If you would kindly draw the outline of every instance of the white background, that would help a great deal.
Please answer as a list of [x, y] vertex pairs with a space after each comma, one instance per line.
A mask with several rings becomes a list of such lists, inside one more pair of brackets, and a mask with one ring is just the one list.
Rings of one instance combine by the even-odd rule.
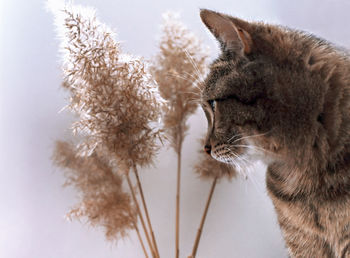
[[[61, 187], [65, 179], [59, 169], [52, 167], [50, 159], [54, 140], [69, 137], [69, 128], [72, 118], [69, 113], [57, 113], [67, 102], [67, 95], [60, 87], [60, 77], [58, 47], [51, 15], [45, 11], [44, 2], [40, 0], [0, 0], [0, 213], [0, 258], [66, 258], [115, 257], [122, 258], [143, 257], [138, 241], [132, 231], [130, 237], [115, 244], [106, 242], [102, 231], [94, 229], [76, 221], [67, 223], [63, 215], [76, 201], [76, 194], [73, 189]], [[136, 55], [141, 55], [149, 58], [155, 54], [157, 47], [156, 36], [159, 32], [162, 12], [169, 10], [180, 11], [184, 22], [212, 48], [212, 58], [217, 54], [216, 43], [199, 20], [199, 8], [209, 8], [250, 20], [261, 20], [307, 30], [344, 46], [350, 46], [350, 35], [349, 22], [350, 4], [345, 1], [318, 0], [306, 1], [254, 0], [239, 1], [209, 0], [186, 1], [182, 0], [170, 0], [147, 1], [137, 0], [119, 1], [80, 0], [76, 2], [96, 7], [100, 19], [118, 30], [118, 39], [124, 41], [124, 50]], [[287, 255], [271, 202], [267, 196], [264, 184], [264, 166], [258, 165], [254, 176], [248, 180], [239, 178], [229, 182], [223, 181], [218, 185], [209, 212], [197, 256], [203, 258], [270, 258], [287, 257]], [[166, 258], [174, 256], [174, 211], [175, 203], [176, 161], [173, 151], [165, 149], [160, 153], [156, 168], [140, 171], [161, 255]], [[192, 169], [197, 157], [198, 139], [206, 130], [206, 122], [200, 110], [190, 120], [191, 129], [184, 145], [181, 214], [181, 258], [189, 255], [210, 184], [199, 179]]]

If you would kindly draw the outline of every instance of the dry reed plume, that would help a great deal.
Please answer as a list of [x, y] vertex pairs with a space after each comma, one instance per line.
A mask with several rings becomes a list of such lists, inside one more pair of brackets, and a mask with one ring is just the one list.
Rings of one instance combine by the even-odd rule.
[[126, 236], [129, 229], [134, 229], [137, 220], [137, 216], [135, 208], [131, 203], [130, 195], [123, 190], [122, 183], [122, 177], [114, 171], [112, 166], [105, 159], [105, 154], [102, 150], [98, 148], [88, 157], [82, 157], [78, 155], [76, 147], [68, 142], [57, 141], [54, 156], [54, 161], [56, 165], [66, 169], [66, 185], [71, 185], [80, 192], [81, 202], [72, 209], [68, 214], [69, 217], [86, 218], [89, 223], [93, 226], [104, 226], [107, 239], [116, 239]]
[[182, 146], [188, 127], [186, 123], [189, 116], [196, 111], [199, 98], [200, 87], [197, 85], [202, 82], [206, 68], [207, 60], [206, 50], [196, 36], [185, 27], [173, 13], [165, 13], [163, 17], [162, 33], [159, 45], [160, 50], [151, 69], [153, 75], [158, 84], [161, 95], [166, 101], [166, 105], [164, 105], [164, 128], [172, 147], [175, 151], [178, 159], [177, 170], [176, 206], [175, 245], [175, 257], [178, 258], [180, 251], [179, 242], [180, 196], [181, 168], [181, 154]]
[[64, 87], [70, 91], [71, 97], [69, 108], [75, 113], [79, 115], [79, 119], [73, 126], [73, 131], [84, 136], [79, 148], [82, 153], [88, 155], [98, 146], [102, 145], [118, 159], [118, 165], [124, 164], [128, 169], [135, 164], [143, 166], [149, 164], [158, 149], [158, 145], [155, 140], [159, 137], [159, 130], [154, 130], [154, 125], [157, 125], [161, 115], [160, 102], [157, 95], [158, 90], [151, 77], [146, 71], [145, 65], [142, 59], [133, 58], [121, 53], [119, 43], [115, 41], [113, 31], [97, 20], [94, 11], [86, 8], [66, 6], [62, 11], [64, 15], [64, 22], [59, 24], [63, 38], [61, 48], [63, 55]]
[[[159, 147], [158, 140], [161, 133], [158, 125], [160, 118], [162, 101], [158, 93], [158, 88], [147, 71], [146, 66], [142, 59], [134, 58], [121, 53], [120, 44], [114, 40], [114, 32], [96, 19], [95, 10], [78, 6], [65, 5], [58, 10], [53, 9], [59, 34], [61, 38], [61, 51], [63, 55], [63, 69], [64, 79], [63, 86], [70, 91], [70, 102], [69, 107], [72, 112], [78, 115], [79, 120], [73, 124], [73, 132], [79, 135], [77, 149], [80, 156], [88, 160], [100, 149], [104, 149], [104, 158], [123, 172], [127, 178], [132, 196], [136, 196], [130, 180], [129, 172], [131, 168], [135, 175], [148, 225], [147, 229], [136, 198], [133, 199], [145, 233], [153, 257], [159, 256], [137, 169], [137, 165], [142, 166], [150, 164]], [[85, 191], [93, 191], [93, 189], [85, 188], [79, 188], [79, 180], [84, 178], [77, 175], [75, 185], [86, 195]], [[100, 202], [91, 198], [91, 202]], [[109, 214], [114, 217], [114, 212]], [[101, 194], [99, 198], [105, 198]], [[94, 217], [88, 216], [90, 220]]]
[[198, 104], [200, 92], [200, 86], [207, 68], [207, 48], [203, 46], [200, 40], [181, 23], [177, 15], [173, 13], [164, 13], [163, 17], [162, 32], [159, 44], [160, 51], [156, 56], [151, 71], [159, 87], [160, 94], [166, 101], [166, 105], [163, 106], [164, 112], [163, 120], [166, 133], [170, 140], [171, 145], [177, 153], [181, 150], [181, 146], [188, 129], [187, 122], [188, 117], [196, 111]]

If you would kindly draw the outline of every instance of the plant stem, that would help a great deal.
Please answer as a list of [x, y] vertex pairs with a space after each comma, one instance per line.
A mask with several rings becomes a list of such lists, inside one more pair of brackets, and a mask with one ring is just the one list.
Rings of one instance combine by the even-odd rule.
[[206, 217], [208, 210], [213, 194], [217, 181], [217, 177], [215, 177], [211, 187], [210, 191], [205, 208], [200, 224], [199, 229], [198, 229], [195, 241], [192, 252], [191, 256], [188, 257], [195, 258], [199, 243], [201, 235]]
[[177, 153], [177, 179], [176, 198], [176, 252], [175, 257], [178, 258], [179, 258], [179, 250], [180, 252], [179, 245], [179, 235], [180, 231], [179, 227], [180, 213], [180, 192], [181, 174], [181, 145], [180, 143], [179, 149]]
[[145, 258], [148, 258], [148, 255], [146, 250], [142, 239], [138, 228], [136, 224], [134, 222], [134, 227], [137, 233], [138, 238], [142, 247], [143, 251], [145, 255]]
[[[181, 161], [182, 145], [184, 137], [183, 134], [183, 128], [180, 124], [177, 129], [177, 142], [176, 146], [177, 160], [177, 177], [176, 198], [176, 226], [175, 224], [176, 230], [176, 240], [175, 238], [176, 244], [176, 249], [175, 258], [179, 258], [180, 250], [179, 244], [180, 228], [180, 197], [181, 177]], [[180, 119], [181, 121], [184, 119]]]
[[153, 257], [157, 258], [157, 256], [154, 250], [152, 243], [150, 239], [149, 234], [147, 229], [141, 212], [134, 190], [130, 179], [129, 173], [130, 172], [126, 173], [126, 176], [129, 187], [132, 194], [132, 197], [136, 207], [138, 215], [139, 215], [142, 227], [143, 227], [144, 233]]
[[153, 241], [153, 245], [156, 256], [157, 257], [159, 258], [159, 253], [155, 237], [151, 223], [150, 219], [149, 214], [145, 200], [143, 191], [141, 183], [139, 177], [137, 169], [135, 164], [133, 164], [133, 170], [135, 174], [137, 181], [138, 188], [140, 192], [142, 202], [148, 225], [149, 229], [150, 229], [151, 235]]

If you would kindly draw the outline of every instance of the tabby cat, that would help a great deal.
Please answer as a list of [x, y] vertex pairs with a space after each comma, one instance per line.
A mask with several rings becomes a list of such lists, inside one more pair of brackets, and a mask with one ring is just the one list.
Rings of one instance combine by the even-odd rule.
[[321, 39], [307, 33], [280, 26], [249, 22], [209, 10], [201, 10], [201, 19], [217, 39], [221, 47], [221, 55], [210, 65], [210, 72], [204, 83], [202, 94], [202, 105], [208, 120], [208, 129], [205, 151], [217, 160], [242, 168], [252, 160], [262, 158], [268, 165], [266, 180], [268, 192], [272, 199], [285, 240], [291, 257], [350, 257], [350, 58], [345, 51]]

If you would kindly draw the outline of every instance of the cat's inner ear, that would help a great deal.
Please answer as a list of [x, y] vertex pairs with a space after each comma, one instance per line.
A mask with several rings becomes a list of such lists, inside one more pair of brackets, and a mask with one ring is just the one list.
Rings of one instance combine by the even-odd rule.
[[241, 55], [250, 53], [252, 49], [252, 41], [249, 33], [236, 25], [229, 19], [219, 13], [205, 9], [201, 9], [200, 16], [203, 22], [211, 32], [219, 41], [224, 49], [224, 50], [228, 51], [232, 51], [236, 53]]

